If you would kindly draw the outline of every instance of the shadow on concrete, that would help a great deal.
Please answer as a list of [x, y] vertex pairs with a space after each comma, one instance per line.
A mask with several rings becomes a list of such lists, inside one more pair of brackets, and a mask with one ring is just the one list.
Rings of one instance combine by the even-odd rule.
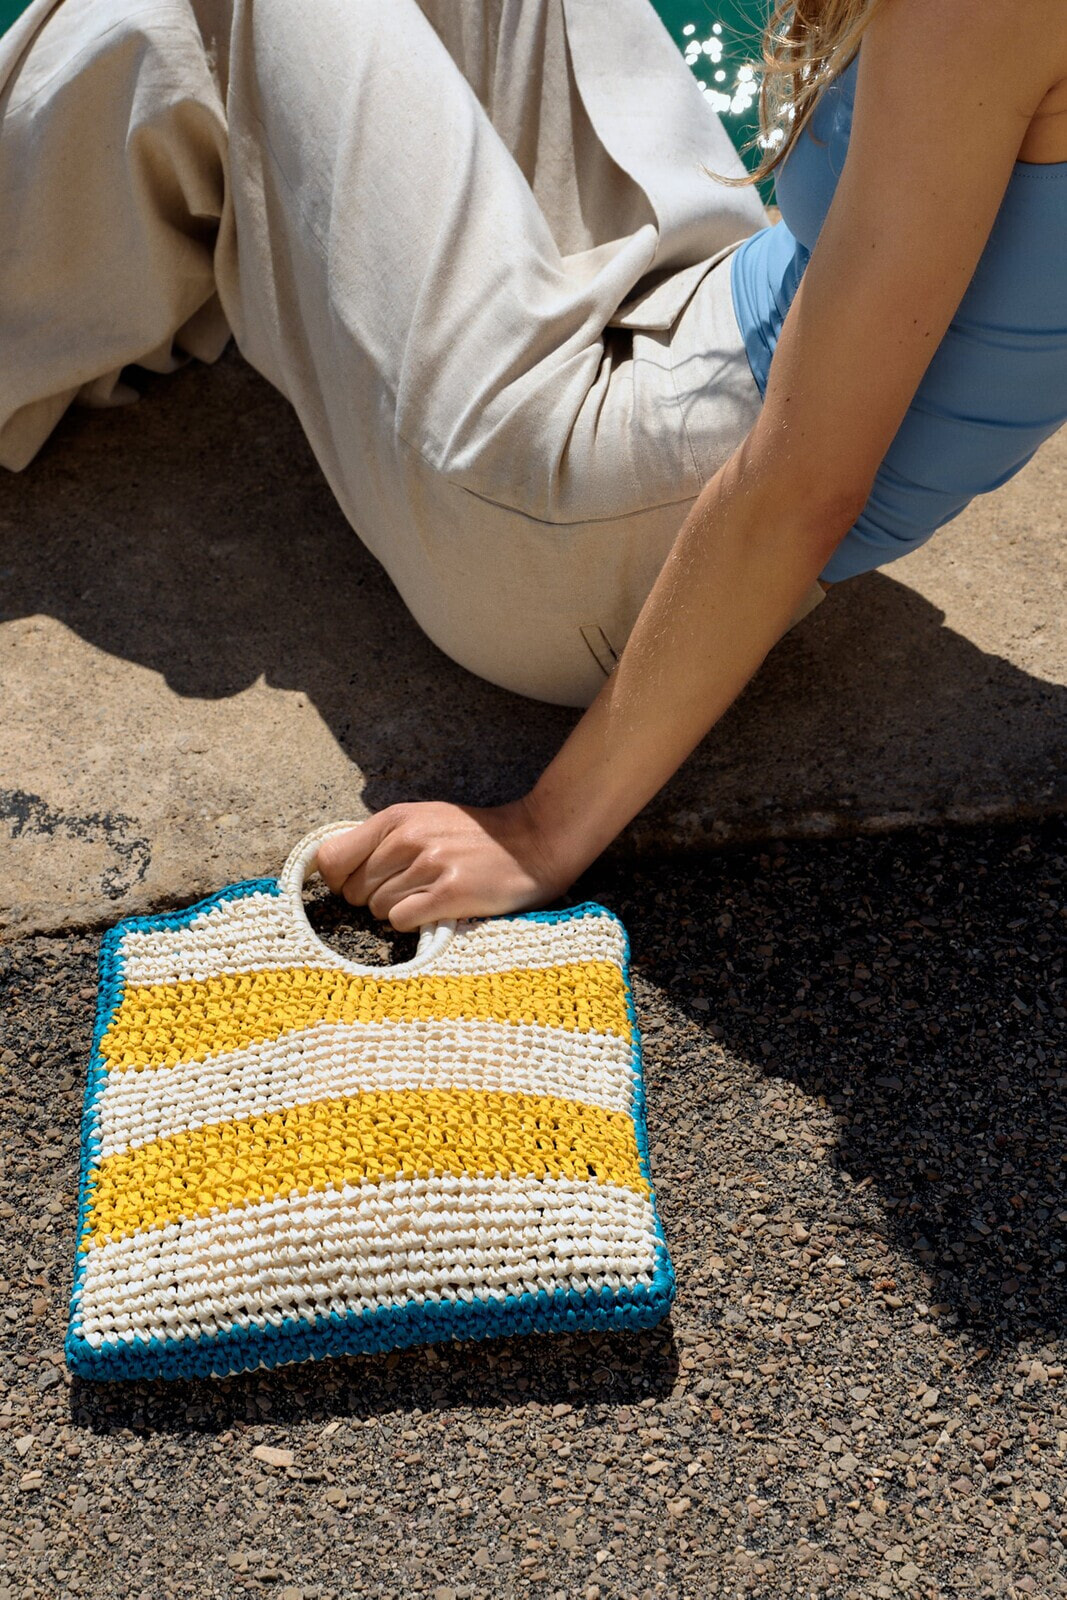
[[[699, 1025], [702, 1042], [688, 1048], [650, 1046], [663, 1143], [685, 1145], [683, 1109], [694, 1104], [693, 1057], [706, 1074], [696, 1096], [711, 1115], [725, 1097], [729, 1112], [693, 1130], [678, 1160], [691, 1163], [693, 1146], [709, 1150], [706, 1178], [751, 1172], [806, 1220], [821, 1254], [828, 1233], [844, 1244], [851, 1274], [871, 1238], [890, 1245], [888, 1260], [915, 1263], [927, 1287], [900, 1285], [906, 1318], [920, 1298], [991, 1349], [1038, 1337], [1059, 1338], [1067, 1321], [1067, 1070], [1062, 891], [1067, 864], [1067, 829], [1061, 820], [1026, 826], [923, 830], [837, 842], [790, 841], [767, 852], [725, 850], [677, 873], [615, 869], [575, 886], [604, 898], [632, 929], [637, 977]], [[829, 1157], [806, 1175], [794, 1163], [809, 1151], [783, 1112], [770, 1113], [751, 1064], [827, 1103], [833, 1121]], [[893, 1292], [882, 1266], [852, 1279], [855, 1293]], [[639, 1016], [655, 1015], [656, 997], [639, 991]], [[717, 1044], [726, 1054], [724, 1068], [707, 1075]], [[721, 1223], [709, 1217], [705, 1239], [721, 1237]], [[680, 1283], [687, 1268], [671, 1239]]]
[[483, 1346], [435, 1346], [364, 1358], [336, 1358], [315, 1364], [313, 1380], [306, 1365], [211, 1380], [97, 1384], [75, 1379], [69, 1391], [72, 1423], [105, 1434], [125, 1428], [148, 1433], [219, 1433], [238, 1423], [291, 1423], [347, 1418], [369, 1419], [383, 1413], [426, 1412], [472, 1406], [484, 1412], [514, 1407], [570, 1405], [581, 1408], [582, 1426], [591, 1430], [608, 1421], [616, 1407], [669, 1396], [678, 1375], [678, 1359], [669, 1322], [647, 1333], [626, 1335], [547, 1336], [491, 1341]]
[[[307, 694], [334, 737], [365, 777], [364, 799], [373, 810], [403, 798], [446, 797], [477, 803], [510, 798], [531, 781], [574, 721], [574, 712], [520, 699], [477, 679], [442, 656], [411, 620], [385, 574], [344, 522], [287, 404], [231, 351], [212, 371], [193, 366], [165, 380], [142, 374], [140, 404], [104, 415], [73, 410], [27, 472], [0, 481], [0, 618], [46, 613], [98, 648], [159, 673], [178, 695], [211, 699], [235, 695], [257, 680]], [[943, 613], [890, 576], [872, 574], [844, 585], [780, 645], [704, 746], [634, 825], [630, 837], [657, 847], [862, 825], [873, 817], [981, 816], [984, 800], [1025, 813], [1067, 803], [1067, 777], [1055, 728], [1067, 722], [1067, 692], [983, 651], [943, 625]]]

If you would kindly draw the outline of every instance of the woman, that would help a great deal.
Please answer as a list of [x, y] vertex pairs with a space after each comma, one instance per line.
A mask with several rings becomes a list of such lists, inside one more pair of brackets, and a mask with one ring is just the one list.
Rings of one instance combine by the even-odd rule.
[[340, 504], [431, 637], [468, 668], [518, 691], [589, 707], [532, 792], [507, 806], [393, 805], [319, 852], [328, 884], [405, 931], [438, 919], [535, 907], [558, 897], [663, 784], [828, 583], [904, 554], [979, 492], [1008, 477], [1067, 416], [1067, 34], [1060, 0], [1030, 0], [1010, 9], [981, 0], [804, 0], [768, 30], [767, 136], [785, 79], [796, 105], [770, 152], [787, 226], [767, 231], [753, 191], [713, 185], [704, 169], [738, 176], [725, 136], [646, 0], [314, 0], [34, 0], [0, 53], [0, 203], [11, 228], [0, 264], [0, 462], [25, 466], [71, 398], [110, 402], [126, 362], [165, 368], [190, 353], [212, 360], [232, 330], [246, 357], [291, 399]]

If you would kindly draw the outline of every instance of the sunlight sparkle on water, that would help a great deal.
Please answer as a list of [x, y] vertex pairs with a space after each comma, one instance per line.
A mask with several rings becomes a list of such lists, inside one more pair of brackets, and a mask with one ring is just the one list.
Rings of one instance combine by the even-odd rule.
[[[724, 58], [725, 45], [722, 38], [723, 28], [721, 23], [717, 22], [712, 25], [711, 33], [703, 38], [698, 37], [696, 23], [686, 23], [681, 31], [685, 39], [684, 58], [688, 66], [692, 69], [705, 97], [717, 113], [724, 116], [745, 116], [753, 104], [758, 92], [757, 63], [743, 62], [735, 69], [735, 82], [733, 90], [718, 85], [726, 85], [729, 74], [726, 68], [718, 65]], [[700, 75], [706, 63], [716, 68], [712, 75], [713, 83]]]

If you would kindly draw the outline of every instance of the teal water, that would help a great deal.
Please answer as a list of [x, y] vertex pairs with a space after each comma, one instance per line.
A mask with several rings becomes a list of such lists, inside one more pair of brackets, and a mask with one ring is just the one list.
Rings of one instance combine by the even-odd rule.
[[[757, 164], [758, 152], [743, 149], [758, 135], [757, 72], [760, 57], [759, 38], [769, 11], [767, 0], [653, 0], [657, 11], [675, 39], [750, 169]], [[765, 202], [772, 198], [773, 183], [762, 187]]]

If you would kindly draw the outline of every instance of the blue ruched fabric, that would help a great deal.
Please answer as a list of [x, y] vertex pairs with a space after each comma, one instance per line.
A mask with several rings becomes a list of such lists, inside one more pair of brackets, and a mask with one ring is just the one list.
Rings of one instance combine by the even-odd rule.
[[[923, 544], [977, 495], [1000, 486], [1024, 465], [1040, 444], [1067, 420], [1067, 163], [1044, 165], [1016, 163], [992, 232], [952, 324], [938, 348], [876, 477], [867, 505], [820, 575], [837, 582], [892, 561]], [[777, 196], [783, 221], [748, 238], [733, 255], [732, 278], [734, 305], [755, 381], [764, 394], [778, 337], [830, 205], [849, 145], [858, 58], [822, 95], [812, 120], [777, 176]]]

